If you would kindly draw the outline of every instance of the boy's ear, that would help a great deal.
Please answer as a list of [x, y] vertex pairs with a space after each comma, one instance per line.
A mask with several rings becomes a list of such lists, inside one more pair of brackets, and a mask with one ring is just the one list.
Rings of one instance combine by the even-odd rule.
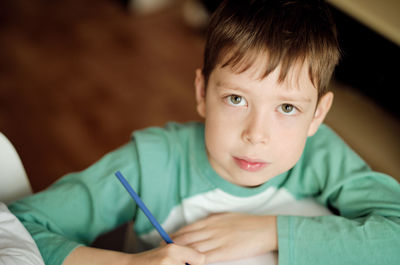
[[309, 128], [308, 135], [309, 136], [311, 136], [315, 134], [319, 127], [321, 125], [330, 109], [333, 101], [334, 95], [332, 92], [328, 92], [322, 96], [320, 98], [315, 111], [314, 116]]
[[202, 73], [201, 69], [197, 69], [195, 73], [195, 85], [196, 97], [197, 107], [197, 111], [202, 118], [205, 118], [206, 113], [205, 98], [206, 93], [205, 88], [205, 82], [204, 77]]

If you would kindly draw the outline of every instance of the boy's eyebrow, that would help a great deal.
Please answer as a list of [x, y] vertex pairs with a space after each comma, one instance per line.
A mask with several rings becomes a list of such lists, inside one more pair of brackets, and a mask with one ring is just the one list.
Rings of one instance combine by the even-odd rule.
[[292, 97], [290, 96], [279, 96], [279, 100], [283, 101], [302, 102], [307, 102], [307, 103], [311, 102], [311, 99], [309, 97], [297, 96]]
[[217, 81], [216, 83], [216, 87], [219, 88], [225, 88], [233, 90], [242, 91], [246, 91], [247, 89], [240, 87], [236, 86], [232, 84], [220, 81]]

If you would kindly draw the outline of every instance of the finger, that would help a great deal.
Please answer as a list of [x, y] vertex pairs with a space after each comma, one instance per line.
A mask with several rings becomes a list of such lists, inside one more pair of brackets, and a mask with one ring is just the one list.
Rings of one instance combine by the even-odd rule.
[[254, 253], [251, 251], [244, 249], [241, 248], [240, 250], [230, 247], [232, 246], [227, 245], [223, 245], [219, 244], [218, 247], [211, 249], [207, 251], [203, 252], [206, 256], [206, 261], [207, 263], [211, 263], [223, 261], [234, 260], [246, 258], [250, 257], [255, 256], [263, 253]]
[[172, 240], [176, 243], [180, 245], [188, 245], [194, 243], [194, 242], [203, 241], [208, 239], [212, 236], [213, 232], [211, 230], [199, 229], [201, 230], [197, 230], [185, 232], [180, 233], [176, 235], [175, 234], [172, 236]]
[[228, 248], [224, 246], [220, 246], [222, 247], [215, 248], [210, 250], [202, 253], [206, 255], [206, 263], [212, 263], [219, 262], [223, 261], [236, 260], [248, 257], [250, 256], [243, 255], [240, 251], [232, 251]]
[[187, 225], [179, 229], [179, 230], [174, 233], [175, 236], [177, 236], [181, 234], [189, 232], [203, 229], [205, 227], [209, 226], [209, 224], [212, 224], [217, 220], [227, 214], [225, 213], [215, 213], [213, 214], [212, 214], [203, 219], [197, 221], [193, 223]]
[[221, 248], [216, 248], [205, 252], [204, 253], [206, 257], [206, 264], [223, 261], [226, 261], [227, 258], [223, 256]]
[[193, 231], [199, 230], [205, 227], [205, 223], [202, 219], [191, 224], [185, 226], [181, 228], [173, 234], [176, 235], [177, 235]]
[[213, 238], [212, 239], [208, 239], [200, 241], [194, 242], [188, 245], [188, 247], [190, 247], [202, 253], [206, 253], [212, 250], [220, 248], [222, 245], [221, 240]]

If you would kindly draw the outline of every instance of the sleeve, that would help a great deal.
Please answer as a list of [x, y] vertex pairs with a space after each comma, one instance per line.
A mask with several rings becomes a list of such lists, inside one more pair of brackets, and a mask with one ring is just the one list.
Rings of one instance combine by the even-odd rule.
[[16, 215], [31, 234], [40, 250], [45, 263], [54, 265], [61, 264], [69, 253], [78, 246], [90, 244], [98, 236], [109, 231], [134, 218], [135, 212], [135, 205], [114, 174], [119, 169], [135, 189], [139, 180], [136, 146], [133, 141], [107, 155], [90, 167], [82, 172], [66, 175], [47, 189], [41, 192], [25, 198], [10, 205], [9, 209]]
[[15, 216], [8, 210], [7, 206], [0, 202], [0, 265], [45, 265], [36, 245], [31, 236]]
[[371, 171], [362, 159], [356, 154], [338, 137], [332, 132], [324, 128], [325, 133], [321, 133], [308, 143], [299, 164], [292, 169], [294, 174], [300, 177], [291, 180], [290, 187], [298, 197], [312, 196], [320, 203], [324, 205], [335, 214], [331, 216], [308, 217], [294, 216], [278, 216], [279, 265], [290, 264], [310, 264], [386, 264], [391, 265], [400, 264], [400, 184], [392, 178], [383, 174]]

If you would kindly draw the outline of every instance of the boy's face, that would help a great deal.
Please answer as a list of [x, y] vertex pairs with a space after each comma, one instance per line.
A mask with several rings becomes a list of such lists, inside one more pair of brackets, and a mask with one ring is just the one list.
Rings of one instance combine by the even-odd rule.
[[330, 108], [333, 96], [330, 92], [321, 97], [317, 106], [318, 94], [309, 78], [307, 65], [296, 65], [291, 68], [286, 79], [282, 82], [278, 83], [279, 67], [266, 77], [262, 79], [259, 78], [265, 66], [265, 61], [260, 59], [255, 61], [251, 67], [242, 73], [236, 73], [228, 66], [223, 68], [219, 66], [210, 74], [207, 90], [201, 70], [197, 70], [195, 84], [196, 89], [197, 109], [199, 113], [205, 120], [205, 140], [208, 159], [215, 171], [223, 178], [237, 185], [251, 187], [260, 185], [274, 177], [292, 168], [299, 159], [303, 151], [307, 137], [315, 133]]

